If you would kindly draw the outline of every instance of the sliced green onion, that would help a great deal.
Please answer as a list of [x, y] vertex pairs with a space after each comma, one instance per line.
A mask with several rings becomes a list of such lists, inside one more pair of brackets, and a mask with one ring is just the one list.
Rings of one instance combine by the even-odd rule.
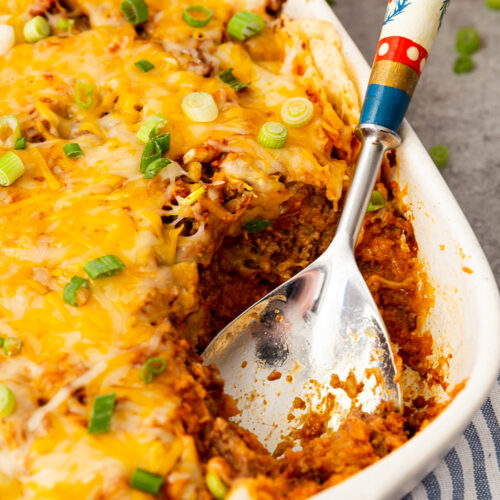
[[14, 149], [17, 150], [21, 150], [26, 149], [27, 144], [27, 140], [26, 137], [21, 137], [15, 140]]
[[281, 115], [284, 122], [291, 127], [298, 128], [304, 126], [311, 121], [314, 113], [314, 108], [312, 103], [309, 99], [302, 97], [296, 97], [287, 100], [282, 106], [281, 111]]
[[162, 154], [164, 154], [169, 151], [170, 147], [170, 134], [171, 133], [167, 132], [154, 137], [154, 139], [153, 140], [160, 146]]
[[287, 141], [288, 135], [288, 131], [286, 127], [280, 123], [276, 122], [266, 122], [262, 127], [259, 133], [258, 138], [258, 142], [262, 145], [268, 148], [276, 149], [284, 147]]
[[0, 118], [0, 138], [2, 142], [5, 146], [10, 147], [14, 146], [16, 141], [21, 135], [19, 121], [15, 115], [5, 115]]
[[172, 163], [170, 159], [166, 158], [159, 158], [151, 163], [145, 168], [144, 173], [144, 179], [151, 179], [155, 177], [162, 169], [166, 167], [171, 163]]
[[219, 74], [220, 79], [225, 83], [231, 86], [237, 92], [242, 90], [248, 86], [251, 82], [243, 82], [233, 75], [233, 68], [229, 68]]
[[86, 109], [90, 109], [93, 104], [93, 96], [94, 88], [90, 85], [83, 82], [77, 82], [75, 86], [75, 100], [78, 105], [82, 108]]
[[109, 393], [111, 394], [100, 395], [96, 396], [94, 400], [90, 418], [87, 429], [89, 434], [104, 433], [109, 431], [111, 426], [111, 420], [116, 400], [116, 393]]
[[13, 183], [25, 173], [25, 169], [24, 165], [22, 161], [14, 152], [9, 152], [0, 158], [0, 186], [9, 186]]
[[[189, 25], [193, 27], [203, 27], [207, 25], [212, 19], [214, 14], [213, 10], [205, 7], [201, 5], [195, 5], [185, 8], [182, 15], [183, 20]], [[198, 14], [202, 16], [194, 16], [191, 14]]]
[[6, 338], [0, 337], [0, 338], [0, 348], [3, 347], [5, 339]]
[[69, 143], [65, 145], [64, 144], [63, 149], [67, 157], [71, 159], [75, 159], [79, 158], [83, 156], [83, 152], [80, 147], [79, 144], [75, 143]]
[[438, 168], [442, 168], [447, 164], [449, 157], [449, 150], [446, 146], [442, 145], [436, 145], [431, 148], [429, 152], [432, 159]]
[[107, 255], [100, 257], [86, 263], [83, 267], [86, 273], [93, 279], [100, 279], [112, 276], [117, 274], [121, 272], [126, 267], [123, 263], [119, 258], [114, 255]]
[[48, 22], [44, 17], [40, 16], [36, 16], [26, 23], [23, 30], [25, 40], [29, 43], [33, 43], [41, 40], [51, 35], [51, 29]]
[[216, 500], [224, 500], [225, 497], [228, 490], [227, 486], [218, 475], [212, 472], [206, 473], [205, 481], [208, 489], [215, 499]]
[[75, 21], [76, 20], [70, 19], [68, 19], [61, 17], [58, 20], [56, 25], [59, 30], [64, 31], [71, 31], [74, 25]]
[[181, 204], [185, 206], [190, 206], [192, 205], [201, 198], [206, 191], [206, 187], [202, 186], [191, 193], [185, 198], [181, 201]]
[[243, 41], [250, 37], [259, 33], [265, 26], [265, 22], [262, 17], [254, 13], [247, 11], [240, 11], [230, 19], [227, 29], [229, 34], [238, 40]]
[[472, 72], [474, 65], [473, 61], [471, 57], [467, 55], [459, 55], [455, 61], [454, 68], [454, 72], [457, 74]]
[[385, 207], [386, 200], [383, 194], [377, 190], [374, 190], [372, 193], [369, 205], [367, 209], [367, 212], [373, 212], [381, 209]]
[[500, 0], [486, 0], [485, 2], [487, 6], [488, 7], [492, 9], [496, 10], [500, 9]]
[[136, 468], [132, 475], [130, 485], [135, 489], [154, 495], [158, 494], [164, 482], [164, 478], [158, 475], [149, 472], [142, 469]]
[[244, 229], [250, 233], [257, 233], [261, 232], [265, 230], [269, 227], [272, 226], [272, 222], [270, 220], [266, 219], [265, 219], [256, 218], [246, 222], [243, 226]]
[[21, 353], [22, 347], [22, 340], [17, 337], [6, 337], [3, 342], [2, 348], [7, 356], [12, 357], [17, 355]]
[[14, 395], [12, 391], [4, 384], [0, 384], [0, 418], [4, 418], [10, 415], [14, 412], [16, 405], [16, 400]]
[[146, 143], [162, 129], [166, 126], [167, 120], [164, 116], [159, 113], [149, 117], [146, 121], [140, 128], [136, 136], [137, 139], [141, 142]]
[[217, 119], [219, 113], [217, 105], [211, 95], [205, 92], [195, 92], [189, 94], [184, 97], [181, 104], [181, 108], [185, 115], [191, 120], [195, 122], [211, 122]]
[[153, 64], [149, 61], [145, 59], [144, 59], [137, 61], [135, 64], [136, 67], [143, 72], [148, 72], [155, 68], [155, 65]]
[[153, 380], [155, 375], [158, 375], [164, 372], [166, 368], [166, 361], [161, 358], [156, 357], [148, 359], [141, 370], [141, 377], [143, 381], [147, 384], [151, 383]]
[[481, 43], [479, 34], [475, 28], [469, 27], [463, 27], [457, 31], [456, 36], [456, 50], [461, 54], [470, 55], [476, 52], [480, 47], [480, 43]]
[[154, 138], [148, 142], [144, 148], [141, 160], [140, 168], [140, 172], [144, 173], [147, 167], [152, 163], [161, 158], [162, 154], [162, 150], [158, 142]]
[[88, 280], [77, 276], [73, 276], [69, 282], [65, 286], [63, 292], [63, 300], [70, 305], [78, 308], [77, 298], [77, 294], [81, 287], [88, 289], [90, 284]]
[[134, 26], [141, 24], [148, 20], [149, 14], [148, 7], [144, 0], [124, 0], [121, 4], [121, 10], [124, 15], [129, 22]]

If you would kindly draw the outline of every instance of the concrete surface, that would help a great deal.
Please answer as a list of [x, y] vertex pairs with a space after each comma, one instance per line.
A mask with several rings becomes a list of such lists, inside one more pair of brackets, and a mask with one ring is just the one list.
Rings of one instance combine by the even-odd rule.
[[[452, 0], [443, 25], [412, 101], [407, 117], [423, 143], [429, 149], [437, 143], [448, 145], [450, 152], [449, 164], [441, 171], [472, 226], [492, 266], [497, 282], [500, 283], [500, 10], [491, 10], [486, 7], [483, 0]], [[334, 10], [368, 61], [372, 61], [386, 6], [388, 0], [334, 0]], [[462, 26], [474, 26], [482, 36], [482, 48], [473, 56], [476, 67], [472, 73], [455, 75], [453, 69], [455, 57], [455, 33]]]

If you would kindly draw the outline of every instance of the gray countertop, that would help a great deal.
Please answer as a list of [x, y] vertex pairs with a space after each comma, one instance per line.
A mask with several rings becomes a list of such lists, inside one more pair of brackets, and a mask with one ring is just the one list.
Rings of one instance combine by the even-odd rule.
[[[448, 164], [441, 172], [472, 226], [492, 266], [497, 282], [500, 283], [500, 50], [500, 10], [491, 10], [486, 7], [483, 0], [453, 0], [412, 101], [407, 117], [424, 145], [429, 149], [436, 144], [446, 144], [450, 149], [450, 159]], [[387, 3], [387, 0], [335, 0], [334, 10], [368, 61], [372, 61]], [[455, 44], [455, 31], [464, 26], [474, 26], [482, 36], [482, 47], [474, 56], [475, 68], [472, 73], [456, 75], [452, 69], [456, 57]]]

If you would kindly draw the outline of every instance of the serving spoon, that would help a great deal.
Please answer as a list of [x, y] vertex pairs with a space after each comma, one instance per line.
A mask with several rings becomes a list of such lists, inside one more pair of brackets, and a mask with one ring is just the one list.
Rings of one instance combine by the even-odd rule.
[[401, 141], [397, 133], [450, 0], [390, 0], [386, 14], [357, 131], [362, 141], [361, 152], [334, 239], [326, 251], [313, 263], [245, 311], [218, 334], [203, 353], [204, 363], [216, 365], [225, 381], [225, 391], [237, 401], [240, 414], [232, 418], [243, 427], [255, 433], [268, 450], [278, 455], [286, 448], [300, 446], [300, 438], [318, 430], [312, 428], [319, 425], [322, 431], [337, 429], [354, 407], [369, 413], [375, 411], [385, 400], [400, 410], [402, 402], [395, 359], [384, 322], [355, 261], [354, 250], [384, 154], [400, 145]]

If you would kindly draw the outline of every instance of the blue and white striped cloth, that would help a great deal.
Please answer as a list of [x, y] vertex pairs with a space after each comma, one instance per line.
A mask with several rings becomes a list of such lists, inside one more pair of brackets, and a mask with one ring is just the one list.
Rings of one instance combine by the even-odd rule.
[[488, 399], [474, 418], [456, 444], [436, 469], [423, 480], [421, 484], [402, 500], [500, 500], [500, 375], [496, 384]]

